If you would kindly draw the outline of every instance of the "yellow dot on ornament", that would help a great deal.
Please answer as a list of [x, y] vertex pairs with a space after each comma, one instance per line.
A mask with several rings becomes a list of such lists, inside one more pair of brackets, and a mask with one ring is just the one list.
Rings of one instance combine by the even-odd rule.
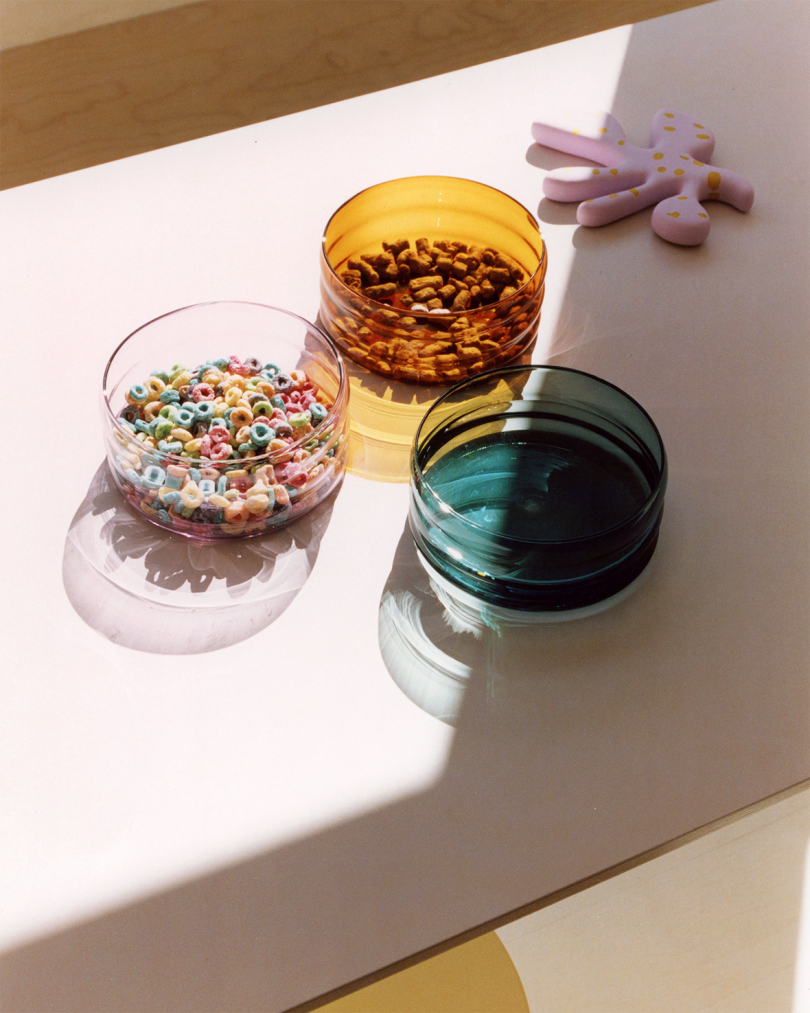
[[681, 168], [677, 168], [679, 169], [674, 170], [674, 175], [680, 175], [684, 174], [684, 170]]
[[670, 132], [674, 131], [676, 127], [670, 126], [664, 126], [663, 130]]
[[595, 168], [591, 170], [593, 175], [598, 175], [600, 170]]
[[614, 176], [618, 175], [618, 169], [616, 168], [611, 168], [610, 170], [610, 174]]
[[628, 191], [635, 196], [639, 196], [639, 190], [635, 188], [632, 188]]
[[656, 170], [660, 173], [663, 173], [667, 171], [666, 168], [667, 167], [661, 166]]
[[717, 190], [720, 186], [722, 178], [720, 172], [713, 171], [708, 174], [707, 181], [708, 185], [711, 190]]
[[659, 160], [663, 158], [664, 157], [663, 153], [659, 152], [658, 152], [653, 155], [654, 160]]
[[708, 215], [704, 213], [698, 213], [698, 216], [702, 218], [708, 218]]
[[681, 215], [677, 212], [672, 212], [668, 213], [668, 216], [675, 218], [681, 217], [679, 216]]
[[696, 134], [696, 138], [699, 139], [710, 139], [710, 136], [707, 134]]

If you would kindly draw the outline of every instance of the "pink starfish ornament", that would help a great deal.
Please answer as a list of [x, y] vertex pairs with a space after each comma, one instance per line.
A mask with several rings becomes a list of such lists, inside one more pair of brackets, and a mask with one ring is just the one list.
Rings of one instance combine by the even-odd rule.
[[698, 245], [706, 239], [710, 229], [710, 219], [700, 202], [719, 199], [745, 213], [752, 207], [755, 193], [749, 181], [739, 174], [707, 164], [714, 150], [715, 140], [711, 131], [692, 117], [671, 109], [663, 109], [656, 113], [652, 122], [650, 148], [640, 148], [629, 143], [621, 126], [611, 114], [603, 113], [580, 119], [566, 118], [558, 123], [534, 122], [531, 132], [536, 142], [547, 147], [597, 163], [604, 168], [566, 167], [548, 173], [543, 184], [544, 194], [554, 201], [582, 201], [577, 212], [577, 221], [584, 226], [601, 226], [654, 204], [651, 227], [663, 239], [679, 245]]

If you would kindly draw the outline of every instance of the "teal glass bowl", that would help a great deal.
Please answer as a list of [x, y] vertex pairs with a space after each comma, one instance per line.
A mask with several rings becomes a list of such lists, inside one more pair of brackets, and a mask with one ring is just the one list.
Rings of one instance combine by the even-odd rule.
[[641, 405], [615, 386], [595, 376], [568, 368], [548, 366], [513, 366], [493, 370], [461, 382], [434, 403], [418, 428], [412, 453], [409, 523], [418, 553], [427, 570], [452, 597], [524, 613], [561, 613], [584, 609], [613, 598], [639, 578], [652, 557], [657, 543], [667, 480], [666, 451], [656, 425]]

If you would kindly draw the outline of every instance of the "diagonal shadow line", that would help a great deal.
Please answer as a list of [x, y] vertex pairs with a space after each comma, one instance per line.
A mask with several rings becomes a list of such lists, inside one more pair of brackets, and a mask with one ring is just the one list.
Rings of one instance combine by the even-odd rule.
[[[332, 988], [336, 966], [346, 981], [521, 907], [528, 893], [541, 897], [654, 846], [806, 778], [809, 735], [806, 701], [807, 629], [805, 574], [800, 548], [781, 570], [783, 611], [774, 618], [743, 586], [721, 587], [707, 576], [707, 555], [720, 572], [733, 556], [751, 550], [751, 538], [724, 531], [722, 514], [708, 506], [699, 518], [689, 508], [689, 483], [700, 470], [698, 465], [674, 475], [656, 573], [640, 597], [593, 623], [585, 634], [547, 630], [488, 640], [482, 649], [499, 676], [494, 702], [485, 664], [473, 665], [447, 770], [429, 790], [9, 952], [0, 964], [3, 1009], [20, 1011], [53, 1008], [89, 1010], [279, 1010]], [[731, 614], [738, 623], [740, 646], [726, 668], [690, 664]], [[769, 672], [779, 672], [779, 693], [766, 692], [734, 665], [763, 656], [757, 645], [763, 633], [772, 638]], [[633, 33], [633, 50], [637, 55], [654, 25]], [[574, 285], [584, 285], [587, 263], [579, 260]], [[674, 653], [662, 658], [654, 646], [663, 641]], [[660, 593], [662, 580], [677, 590], [675, 597]], [[517, 859], [507, 868], [499, 857], [511, 853]], [[772, 728], [782, 728], [782, 740], [775, 743]], [[638, 665], [641, 654], [656, 664]], [[800, 869], [785, 872], [800, 882]]]

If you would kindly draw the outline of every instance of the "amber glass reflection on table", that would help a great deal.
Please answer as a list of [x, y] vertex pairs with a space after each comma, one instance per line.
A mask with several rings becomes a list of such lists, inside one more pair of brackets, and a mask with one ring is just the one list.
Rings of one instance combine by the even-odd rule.
[[[539, 323], [547, 259], [538, 224], [526, 208], [501, 191], [473, 181], [451, 177], [421, 176], [387, 181], [364, 190], [339, 207], [326, 226], [321, 251], [321, 324], [331, 338], [353, 361], [391, 380], [425, 384], [450, 384], [512, 360], [534, 341]], [[412, 245], [423, 236], [431, 245], [441, 239], [494, 249], [518, 263], [525, 278], [517, 291], [501, 300], [470, 310], [451, 312], [415, 311], [374, 300], [343, 282], [341, 275], [351, 259], [382, 252], [382, 243], [408, 238]]]

